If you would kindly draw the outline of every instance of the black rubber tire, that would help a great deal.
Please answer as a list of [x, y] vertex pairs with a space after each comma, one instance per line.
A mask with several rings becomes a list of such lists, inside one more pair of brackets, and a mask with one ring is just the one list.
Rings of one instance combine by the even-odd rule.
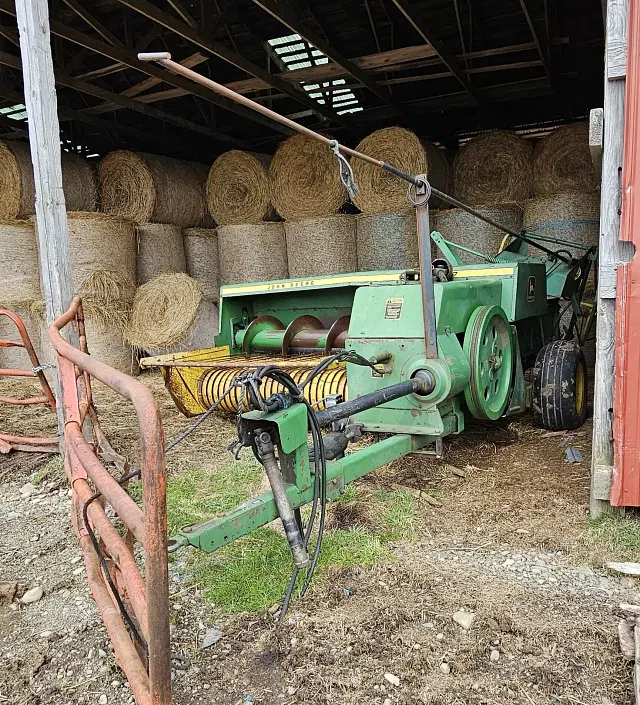
[[532, 411], [536, 425], [552, 431], [572, 430], [581, 426], [586, 421], [588, 392], [587, 385], [587, 372], [584, 354], [577, 341], [562, 341], [558, 340], [545, 345], [538, 353], [532, 372]]

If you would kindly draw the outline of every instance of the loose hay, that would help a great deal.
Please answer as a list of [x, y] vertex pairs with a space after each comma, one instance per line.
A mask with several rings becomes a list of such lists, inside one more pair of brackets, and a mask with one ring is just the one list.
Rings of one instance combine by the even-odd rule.
[[298, 134], [291, 137], [280, 144], [269, 166], [270, 191], [274, 206], [280, 216], [288, 220], [295, 220], [334, 213], [344, 204], [348, 197], [347, 192], [340, 180], [338, 160], [327, 145], [305, 135]]
[[138, 246], [136, 268], [137, 284], [143, 284], [162, 274], [174, 272], [185, 272], [187, 268], [184, 244], [181, 229], [174, 225], [151, 223], [143, 223], [136, 227]]
[[[414, 175], [426, 173], [428, 179], [437, 189], [448, 192], [450, 180], [450, 168], [444, 151], [437, 148], [432, 144], [421, 140], [411, 131], [398, 127], [389, 127], [373, 132], [360, 142], [356, 150], [373, 157], [382, 160], [407, 173]], [[356, 206], [365, 213], [402, 212], [408, 207], [406, 182], [361, 159], [353, 158], [351, 162], [359, 194], [354, 200]], [[437, 207], [436, 198], [429, 203]]]
[[303, 277], [357, 271], [356, 218], [351, 215], [333, 215], [292, 222], [286, 222], [284, 226], [285, 230], [289, 277]]
[[454, 189], [456, 197], [463, 202], [470, 205], [487, 205], [516, 202], [529, 198], [532, 192], [532, 181], [533, 147], [531, 143], [513, 132], [503, 131], [480, 133], [459, 150], [454, 160]]
[[185, 273], [161, 274], [137, 289], [133, 304], [132, 314], [126, 338], [135, 347], [142, 350], [158, 348], [167, 348], [185, 340], [194, 321], [203, 297], [199, 285]]
[[598, 182], [589, 147], [589, 125], [583, 122], [560, 127], [538, 142], [535, 147], [533, 164], [534, 194], [539, 197], [571, 192], [586, 193], [597, 191]]
[[266, 281], [286, 278], [289, 277], [284, 226], [281, 222], [223, 226], [218, 228], [219, 261], [221, 284], [226, 284], [257, 281]]
[[209, 172], [206, 184], [207, 205], [216, 223], [220, 225], [251, 223], [257, 223], [268, 217], [272, 210], [269, 188], [268, 168], [270, 156], [238, 150], [231, 150], [220, 155], [214, 162]]
[[[435, 226], [445, 239], [489, 256], [497, 255], [505, 233], [461, 209], [453, 209], [439, 212], [436, 218]], [[522, 230], [523, 214], [522, 209], [512, 203], [477, 209], [484, 215], [512, 230], [517, 231]], [[487, 261], [479, 257], [453, 248], [465, 264], [477, 264]], [[439, 257], [443, 255], [438, 249]]]
[[38, 251], [36, 236], [32, 222], [15, 220], [17, 221], [0, 222], [0, 270], [2, 274], [0, 281], [0, 302], [10, 306], [17, 303], [41, 298]]
[[87, 293], [86, 283], [97, 271], [116, 273], [120, 281], [132, 283], [136, 280], [136, 249], [134, 224], [126, 219], [101, 213], [69, 212], [68, 217], [69, 242], [72, 268], [72, 279], [74, 291], [78, 292], [83, 289]]
[[219, 301], [219, 260], [217, 231], [213, 229], [191, 228], [183, 231], [187, 273], [199, 284], [205, 298], [215, 302]]
[[415, 210], [400, 213], [364, 214], [357, 216], [357, 251], [358, 271], [374, 271], [416, 268], [419, 264], [418, 241], [417, 235]]
[[[13, 142], [0, 142], [0, 219], [27, 218], [35, 213], [35, 185], [29, 143]], [[96, 210], [96, 186], [94, 172], [91, 164], [78, 155], [62, 151], [61, 156], [63, 188], [67, 211], [79, 210], [88, 211]]]
[[98, 165], [98, 178], [103, 211], [125, 217], [139, 223], [166, 223], [184, 227], [206, 225], [209, 219], [204, 190], [208, 170], [206, 166], [155, 155], [118, 150], [105, 156]]

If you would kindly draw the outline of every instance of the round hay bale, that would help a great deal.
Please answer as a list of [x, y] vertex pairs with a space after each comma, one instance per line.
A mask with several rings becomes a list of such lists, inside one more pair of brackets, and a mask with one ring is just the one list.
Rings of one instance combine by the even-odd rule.
[[454, 190], [457, 198], [468, 205], [488, 205], [522, 201], [530, 197], [532, 192], [532, 179], [533, 147], [530, 142], [515, 133], [507, 131], [494, 131], [480, 134], [472, 139], [458, 151], [454, 160]]
[[[439, 212], [436, 217], [435, 228], [445, 239], [489, 256], [497, 255], [505, 233], [461, 209], [453, 209]], [[514, 204], [505, 204], [477, 209], [483, 214], [508, 228], [517, 232], [522, 229], [523, 213], [520, 207]], [[487, 261], [479, 257], [453, 248], [465, 264], [479, 264]], [[439, 256], [443, 256], [439, 249], [433, 248]]]
[[138, 246], [136, 266], [136, 280], [139, 285], [147, 282], [161, 274], [170, 273], [186, 272], [186, 260], [184, 244], [181, 229], [174, 225], [154, 223], [144, 223], [136, 226]]
[[271, 161], [269, 168], [270, 191], [274, 206], [279, 215], [288, 220], [295, 220], [334, 213], [348, 200], [347, 191], [340, 181], [338, 160], [327, 145], [305, 135], [299, 134], [291, 137], [281, 143]]
[[584, 122], [559, 127], [537, 143], [534, 150], [533, 173], [533, 188], [535, 196], [541, 197], [564, 193], [589, 193], [597, 190], [598, 182], [589, 147], [589, 125]]
[[270, 156], [238, 150], [231, 150], [220, 155], [214, 162], [209, 172], [206, 184], [207, 205], [216, 223], [220, 225], [251, 223], [257, 223], [268, 217], [272, 211], [269, 187], [268, 167], [270, 160]]
[[285, 231], [289, 276], [295, 278], [357, 271], [356, 218], [352, 215], [333, 215], [292, 222], [286, 222], [284, 226]]
[[[26, 218], [35, 213], [35, 186], [29, 144], [18, 142], [0, 142], [0, 219]], [[96, 210], [96, 186], [94, 173], [91, 164], [77, 154], [61, 152], [63, 187], [67, 211], [81, 210], [86, 211]]]
[[208, 170], [205, 165], [177, 160], [168, 157], [118, 150], [107, 154], [98, 165], [98, 178], [102, 210], [106, 212], [125, 217], [139, 223], [164, 223], [185, 227], [207, 225], [208, 219], [204, 190]]
[[379, 271], [401, 269], [411, 269], [419, 266], [419, 258], [415, 211], [411, 210], [400, 213], [364, 214], [357, 216], [357, 249], [358, 271]]
[[124, 341], [121, 329], [117, 327], [111, 327], [98, 318], [94, 318], [89, 314], [85, 313], [85, 331], [89, 353], [97, 359], [122, 372], [132, 375], [137, 375], [140, 371], [135, 353], [131, 345]]
[[217, 320], [217, 308], [214, 304], [203, 299], [202, 292], [198, 284], [186, 274], [177, 273], [160, 275], [138, 288], [134, 301], [129, 327], [125, 337], [135, 347], [153, 354], [159, 354], [164, 352], [211, 347], [218, 331]]
[[[136, 275], [136, 244], [134, 223], [125, 219], [101, 213], [81, 212], [69, 212], [67, 216], [74, 291], [86, 295], [90, 293], [90, 287], [87, 283], [96, 272], [113, 272], [113, 279], [117, 279], [124, 283], [134, 284]], [[93, 286], [99, 286], [94, 275]]]
[[217, 302], [219, 298], [219, 260], [217, 232], [213, 229], [192, 228], [183, 230], [185, 257], [186, 255], [186, 272], [199, 284], [206, 299]]
[[[435, 188], [447, 192], [449, 188], [450, 178], [450, 167], [444, 152], [431, 143], [422, 140], [409, 130], [398, 127], [390, 127], [375, 131], [361, 141], [355, 150], [384, 161], [405, 172], [413, 175], [425, 174]], [[354, 199], [355, 205], [364, 213], [397, 213], [408, 209], [407, 192], [407, 183], [383, 170], [360, 159], [352, 158], [351, 163], [359, 193]], [[430, 201], [431, 206], [438, 205], [435, 198]]]
[[42, 295], [40, 285], [38, 252], [37, 241], [33, 223], [28, 221], [14, 221], [0, 222], [0, 270], [2, 274], [0, 281], [0, 302], [10, 308], [12, 304], [27, 301], [40, 299]]
[[220, 226], [218, 230], [219, 261], [221, 284], [225, 284], [283, 279], [289, 277], [284, 226], [281, 222]]

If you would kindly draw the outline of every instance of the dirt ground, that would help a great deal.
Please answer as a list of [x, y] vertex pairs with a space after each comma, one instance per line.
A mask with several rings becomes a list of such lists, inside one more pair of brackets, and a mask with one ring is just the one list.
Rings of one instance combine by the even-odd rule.
[[[621, 603], [640, 602], [640, 587], [634, 580], [618, 578], [602, 568], [603, 561], [618, 557], [608, 544], [592, 540], [587, 523], [590, 439], [589, 423], [568, 441], [585, 455], [584, 463], [567, 464], [562, 444], [568, 439], [540, 432], [524, 420], [471, 425], [463, 436], [445, 442], [445, 460], [412, 455], [361, 480], [361, 488], [402, 487], [436, 496], [438, 505], [419, 501], [419, 540], [394, 542], [390, 559], [374, 566], [330, 570], [291, 610], [283, 625], [269, 613], [235, 615], [221, 622], [222, 639], [203, 650], [202, 637], [214, 620], [213, 606], [204, 601], [199, 586], [172, 584], [172, 649], [188, 658], [187, 669], [172, 672], [176, 705], [240, 705], [246, 702], [282, 705], [325, 703], [386, 705], [435, 704], [623, 705], [633, 701], [631, 668], [619, 652], [617, 629]], [[0, 704], [31, 705], [91, 703], [119, 705], [133, 701], [125, 679], [116, 666], [104, 629], [88, 592], [79, 552], [69, 526], [69, 496], [61, 472], [50, 472], [30, 497], [19, 491], [48, 459], [13, 453], [0, 459], [0, 581], [18, 581], [18, 596], [0, 601]], [[232, 423], [215, 419], [169, 458], [169, 473], [179, 473], [220, 453], [234, 434]], [[95, 389], [101, 422], [118, 451], [135, 455], [136, 442], [131, 413], [103, 390]], [[0, 429], [14, 431], [27, 427], [42, 434], [56, 428], [52, 416], [39, 409], [18, 410], [0, 406]], [[143, 376], [156, 395], [170, 438], [190, 423], [177, 412], [156, 376]], [[365, 506], [341, 512], [336, 506], [331, 521], [344, 525], [367, 521]], [[23, 591], [41, 585], [44, 597], [25, 606], [17, 599]]]

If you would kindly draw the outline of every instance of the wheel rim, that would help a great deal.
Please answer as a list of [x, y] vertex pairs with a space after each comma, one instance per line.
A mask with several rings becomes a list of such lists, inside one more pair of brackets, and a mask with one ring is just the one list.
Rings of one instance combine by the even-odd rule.
[[469, 360], [471, 373], [469, 385], [465, 390], [465, 397], [471, 413], [476, 418], [494, 420], [500, 417], [506, 409], [510, 397], [513, 368], [513, 346], [509, 322], [502, 308], [498, 306], [484, 306], [477, 309], [472, 315], [465, 334], [464, 350]]
[[578, 364], [576, 369], [575, 392], [575, 401], [577, 414], [580, 416], [582, 414], [585, 398], [585, 372], [583, 364]]

